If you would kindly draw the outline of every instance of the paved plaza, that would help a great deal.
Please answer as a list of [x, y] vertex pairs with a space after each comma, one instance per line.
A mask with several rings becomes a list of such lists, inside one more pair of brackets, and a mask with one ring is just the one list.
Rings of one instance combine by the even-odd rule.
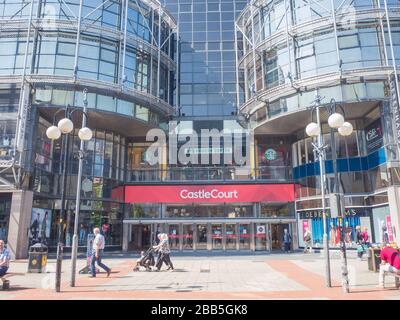
[[[348, 295], [343, 294], [340, 284], [340, 258], [338, 252], [331, 252], [331, 263], [333, 284], [333, 288], [326, 288], [325, 284], [323, 256], [319, 253], [305, 254], [299, 252], [288, 254], [235, 254], [229, 255], [185, 254], [173, 253], [172, 257], [175, 267], [175, 271], [166, 271], [164, 266], [161, 272], [133, 272], [132, 268], [137, 256], [113, 254], [105, 257], [104, 262], [113, 269], [109, 279], [103, 271], [96, 279], [84, 274], [77, 274], [76, 287], [69, 287], [70, 271], [70, 259], [64, 260], [61, 293], [54, 293], [55, 259], [49, 259], [47, 273], [27, 273], [27, 260], [13, 261], [10, 270], [11, 289], [7, 291], [0, 291], [0, 299], [61, 299], [65, 300], [108, 299], [147, 299], [151, 300], [164, 299], [287, 299], [400, 299], [400, 290], [395, 289], [393, 277], [388, 277], [385, 290], [376, 288], [379, 273], [368, 271], [367, 261], [358, 261], [355, 257], [355, 252], [349, 252], [348, 261], [351, 291]], [[78, 271], [87, 263], [81, 258], [78, 262]]]

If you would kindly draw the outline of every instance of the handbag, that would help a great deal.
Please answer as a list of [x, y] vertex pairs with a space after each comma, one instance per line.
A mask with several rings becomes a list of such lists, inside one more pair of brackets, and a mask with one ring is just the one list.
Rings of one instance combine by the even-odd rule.
[[362, 252], [363, 254], [365, 252], [365, 248], [363, 244], [359, 244], [357, 247], [357, 252], [360, 253]]

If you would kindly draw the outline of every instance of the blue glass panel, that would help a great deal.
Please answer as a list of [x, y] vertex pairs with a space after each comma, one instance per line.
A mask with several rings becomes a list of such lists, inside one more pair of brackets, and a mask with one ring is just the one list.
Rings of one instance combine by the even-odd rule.
[[320, 166], [319, 162], [316, 162], [315, 165], [315, 175], [320, 175]]
[[362, 170], [368, 170], [368, 161], [367, 157], [363, 157], [359, 160], [361, 160], [361, 166]]
[[350, 158], [349, 161], [349, 171], [360, 171], [362, 170], [361, 159], [360, 157], [355, 157], [357, 158]]
[[333, 162], [331, 160], [327, 160], [326, 162], [325, 160], [325, 169], [326, 173], [331, 174], [329, 173], [333, 173]]
[[345, 172], [349, 171], [348, 160], [347, 158], [343, 159], [338, 159], [337, 162], [337, 171], [340, 172]]
[[305, 165], [301, 166], [300, 165], [299, 170], [300, 174], [299, 175], [300, 177], [298, 178], [301, 178], [306, 176], [306, 169]]
[[299, 173], [300, 175], [299, 168], [300, 167], [296, 167], [294, 168], [293, 169], [293, 173], [294, 179], [299, 179]]
[[315, 175], [315, 170], [314, 163], [308, 163], [310, 164], [306, 164], [306, 174], [307, 176], [311, 176]]

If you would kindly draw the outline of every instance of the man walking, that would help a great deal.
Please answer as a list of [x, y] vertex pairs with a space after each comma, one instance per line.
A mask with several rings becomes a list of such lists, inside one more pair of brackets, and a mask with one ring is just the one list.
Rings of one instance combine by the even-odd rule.
[[284, 247], [285, 253], [289, 253], [290, 251], [291, 244], [292, 238], [290, 234], [287, 229], [284, 229], [284, 233], [283, 237]]
[[3, 240], [0, 240], [0, 277], [3, 277], [7, 272], [9, 267], [10, 255], [9, 251], [6, 247], [5, 249], [5, 244]]
[[97, 265], [103, 269], [107, 272], [107, 276], [108, 278], [111, 272], [111, 269], [102, 263], [102, 258], [105, 245], [105, 240], [104, 236], [100, 234], [100, 229], [98, 228], [94, 228], [93, 232], [95, 236], [95, 238], [93, 241], [92, 253], [91, 260], [91, 277], [96, 277], [96, 272], [95, 263], [97, 260]]

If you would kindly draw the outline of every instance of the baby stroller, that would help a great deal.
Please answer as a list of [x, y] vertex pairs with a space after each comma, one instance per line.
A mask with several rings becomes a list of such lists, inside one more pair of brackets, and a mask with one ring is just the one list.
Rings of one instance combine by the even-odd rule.
[[154, 250], [151, 246], [144, 254], [141, 258], [137, 260], [135, 267], [133, 269], [134, 272], [140, 271], [140, 266], [144, 267], [147, 270], [145, 271], [150, 271], [152, 270], [151, 267], [154, 267], [155, 263], [154, 252]]

